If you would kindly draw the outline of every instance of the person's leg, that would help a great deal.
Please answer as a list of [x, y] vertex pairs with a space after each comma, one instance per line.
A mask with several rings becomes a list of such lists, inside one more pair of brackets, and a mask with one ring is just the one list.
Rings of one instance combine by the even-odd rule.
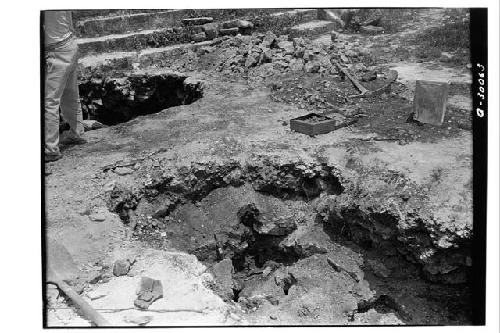
[[66, 85], [61, 98], [61, 109], [63, 118], [67, 121], [70, 126], [70, 130], [67, 138], [75, 143], [79, 140], [81, 140], [83, 144], [82, 136], [84, 132], [82, 112], [79, 95], [77, 76], [77, 46], [76, 41], [72, 41], [67, 47], [72, 50], [74, 56], [72, 57], [67, 80]]
[[55, 156], [60, 155], [58, 144], [59, 144], [59, 110], [60, 102], [66, 83], [68, 76], [68, 70], [71, 64], [67, 58], [67, 52], [59, 50], [46, 52], [45, 94], [45, 151], [45, 156]]

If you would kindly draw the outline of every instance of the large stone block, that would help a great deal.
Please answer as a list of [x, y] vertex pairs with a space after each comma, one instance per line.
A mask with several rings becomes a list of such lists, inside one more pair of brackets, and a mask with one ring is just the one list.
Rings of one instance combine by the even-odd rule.
[[440, 126], [443, 124], [445, 114], [448, 95], [449, 85], [447, 82], [441, 82], [417, 80], [416, 85], [413, 105], [414, 119], [420, 122]]
[[210, 272], [214, 278], [215, 284], [213, 288], [216, 294], [225, 300], [230, 300], [234, 297], [233, 288], [234, 287], [233, 276], [234, 270], [231, 259], [225, 259], [213, 265], [210, 269]]

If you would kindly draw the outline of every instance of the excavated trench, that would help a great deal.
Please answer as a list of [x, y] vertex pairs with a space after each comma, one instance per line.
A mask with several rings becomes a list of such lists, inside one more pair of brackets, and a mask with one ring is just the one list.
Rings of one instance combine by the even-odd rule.
[[[122, 221], [133, 229], [137, 239], [155, 248], [176, 248], [193, 254], [208, 267], [214, 278], [206, 283], [226, 301], [238, 304], [247, 319], [252, 323], [311, 324], [462, 324], [470, 321], [469, 295], [467, 283], [451, 284], [439, 279], [429, 279], [422, 265], [402, 250], [404, 244], [397, 241], [398, 237], [387, 238], [382, 242], [379, 235], [362, 228], [361, 214], [341, 214], [329, 203], [345, 195], [344, 181], [335, 168], [321, 163], [306, 164], [301, 162], [285, 164], [263, 160], [244, 165], [234, 162], [218, 165], [214, 163], [203, 164], [199, 163], [161, 174], [146, 180], [141, 189], [130, 189], [116, 185], [109, 198], [109, 208], [120, 215]], [[395, 226], [389, 217], [374, 215], [363, 222], [369, 224], [376, 220], [395, 233]]]
[[79, 89], [84, 119], [96, 120], [106, 125], [114, 125], [128, 121], [138, 116], [156, 113], [171, 107], [192, 103], [203, 96], [203, 88], [201, 82], [176, 73], [154, 75], [146, 74], [133, 75], [117, 78], [111, 77], [99, 78], [95, 77], [83, 80], [79, 85]]

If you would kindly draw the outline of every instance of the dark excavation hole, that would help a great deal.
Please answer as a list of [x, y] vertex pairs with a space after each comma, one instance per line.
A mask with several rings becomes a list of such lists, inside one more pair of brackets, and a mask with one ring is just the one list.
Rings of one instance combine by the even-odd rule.
[[397, 221], [395, 217], [393, 215], [386, 213], [372, 213], [370, 216], [374, 221], [386, 226], [392, 226], [397, 225]]
[[290, 288], [297, 283], [297, 279], [291, 274], [289, 273], [287, 277], [283, 280], [284, 285], [283, 286], [283, 291], [285, 295], [288, 295], [289, 291]]
[[240, 289], [234, 289], [233, 287], [232, 291], [233, 289], [233, 301], [238, 302], [239, 298], [239, 296], [242, 290]]
[[364, 249], [368, 250], [373, 248], [373, 241], [369, 239], [365, 238], [358, 240], [359, 245]]
[[[310, 178], [305, 177], [300, 174], [296, 174], [295, 177], [297, 186], [285, 187], [279, 184], [269, 183], [260, 186], [256, 190], [261, 193], [267, 194], [284, 200], [298, 200], [309, 201], [319, 196], [320, 194], [325, 192], [331, 195], [340, 195], [344, 189], [337, 177], [331, 175], [325, 176], [317, 176]], [[286, 178], [282, 180], [286, 182]]]
[[237, 213], [237, 217], [240, 222], [244, 225], [251, 228], [256, 220], [257, 220], [259, 215], [259, 211], [256, 206], [255, 204], [251, 203], [249, 204], [244, 206], [240, 208], [240, 209]]
[[237, 213], [237, 217], [240, 223], [245, 227], [247, 231], [242, 237], [248, 245], [243, 251], [235, 252], [232, 258], [233, 266], [236, 271], [240, 271], [256, 269], [260, 269], [270, 264], [277, 265], [275, 264], [290, 265], [298, 261], [303, 256], [299, 253], [291, 249], [280, 246], [281, 243], [294, 229], [283, 229], [281, 235], [261, 234], [254, 229], [263, 223], [260, 220], [260, 213], [255, 204], [251, 203], [241, 207]]
[[[295, 230], [296, 225], [284, 223], [287, 219], [274, 219], [269, 217], [282, 214], [279, 210], [275, 212], [258, 200], [233, 195], [240, 192], [225, 191], [227, 187], [247, 186], [244, 190], [255, 191], [263, 200], [290, 199], [305, 201], [296, 204], [302, 205], [324, 193], [339, 194], [344, 190], [338, 178], [324, 165], [302, 168], [292, 166], [270, 165], [265, 169], [247, 168], [232, 164], [221, 166], [199, 166], [179, 171], [180, 178], [185, 179], [194, 174], [197, 180], [186, 183], [172, 182], [175, 176], [168, 176], [152, 188], [151, 195], [142, 196], [152, 206], [143, 211], [144, 206], [136, 212], [140, 199], [131, 192], [115, 190], [110, 194], [110, 205], [112, 211], [118, 213], [123, 222], [135, 230], [134, 236], [154, 247], [161, 248], [173, 247], [184, 250], [194, 255], [207, 266], [212, 266], [226, 259], [231, 260], [232, 268], [231, 273], [232, 284], [228, 299], [245, 305], [254, 288], [266, 288], [269, 281], [275, 283], [280, 296], [287, 300], [295, 296], [292, 287], [298, 283], [296, 278], [288, 272], [288, 267], [312, 255], [309, 249], [283, 241]], [[357, 208], [340, 209], [330, 206], [317, 205], [313, 202], [309, 212], [315, 216], [316, 223], [321, 226], [332, 242], [344, 246], [364, 256], [368, 254], [373, 257], [391, 256], [393, 260], [407, 260], [405, 254], [397, 251], [401, 246], [391, 238], [387, 244], [394, 251], [386, 251], [386, 242], [382, 242], [370, 225], [375, 224], [386, 227], [395, 226], [395, 216], [385, 213], [364, 214]], [[384, 294], [394, 292], [380, 287], [381, 279], [371, 265], [359, 266], [365, 272], [364, 279], [370, 283], [372, 289], [381, 292], [379, 297], [361, 302], [354, 313], [363, 313], [372, 309], [381, 314], [393, 313], [404, 322], [412, 321], [405, 299], [398, 299]], [[220, 188], [224, 199], [229, 198], [231, 215], [220, 219], [221, 225], [201, 230], [196, 229], [199, 215], [184, 214], [182, 208], [187, 204], [188, 211], [200, 209], [212, 218], [221, 216], [212, 213], [211, 203], [213, 198], [222, 199], [219, 192], [211, 193]], [[431, 301], [437, 304], [446, 303], [451, 312], [457, 312], [456, 318], [462, 318], [457, 301], [461, 296], [450, 295], [446, 302], [438, 292], [429, 292], [437, 298]], [[401, 279], [412, 278], [419, 279], [418, 270], [399, 265], [403, 273], [399, 273]], [[164, 236], [160, 237], [160, 229], [170, 241], [166, 242]], [[206, 197], [211, 200], [195, 205]], [[307, 288], [307, 284], [301, 280], [301, 287]], [[277, 177], [268, 177], [269, 173], [277, 174]], [[230, 174], [238, 177], [229, 179]], [[350, 320], [355, 320], [352, 313]]]
[[250, 181], [257, 192], [265, 194], [285, 200], [294, 200], [309, 201], [317, 197], [322, 193], [326, 193], [332, 195], [340, 195], [344, 190], [339, 178], [336, 175], [335, 169], [323, 163], [311, 165], [306, 165], [302, 163], [291, 163], [276, 165], [269, 161], [265, 160], [261, 165], [248, 165], [246, 171]]
[[238, 272], [243, 271], [246, 267], [247, 260], [246, 259], [243, 255], [238, 255], [236, 254], [231, 258], [232, 264], [236, 272]]
[[287, 237], [285, 236], [268, 236], [260, 235], [252, 245], [247, 253], [254, 258], [255, 266], [258, 268], [262, 268], [270, 262], [281, 264], [288, 266], [298, 261], [301, 257], [300, 255], [292, 251], [286, 251], [278, 245]]
[[377, 312], [382, 313], [396, 312], [400, 311], [399, 306], [393, 298], [387, 295], [380, 295], [380, 296], [370, 301], [360, 302], [358, 305], [358, 313], [364, 313], [371, 309], [375, 309]]
[[94, 119], [106, 125], [114, 125], [128, 121], [139, 116], [157, 113], [163, 110], [174, 106], [190, 104], [203, 96], [201, 82], [187, 79], [187, 77], [175, 74], [162, 74], [160, 75], [138, 75], [121, 78], [90, 79], [81, 83], [79, 88], [84, 119]]
[[278, 266], [282, 265], [289, 266], [296, 262], [302, 258], [301, 254], [281, 248], [279, 245], [287, 236], [275, 236], [254, 234], [251, 239], [247, 239], [248, 244], [248, 248], [241, 252], [235, 252], [231, 258], [235, 272], [246, 272], [250, 274], [255, 270], [259, 271], [267, 266]]
[[344, 189], [344, 188], [341, 184], [339, 178], [336, 177], [332, 175], [329, 175], [322, 179], [321, 180], [322, 182], [326, 192], [331, 195], [339, 195], [343, 193]]
[[342, 219], [338, 219], [333, 216], [328, 216], [325, 221], [322, 214], [318, 214], [315, 221], [321, 222], [323, 227], [324, 232], [328, 235], [333, 242], [337, 242], [341, 240], [352, 240], [351, 231], [351, 226], [348, 221]]

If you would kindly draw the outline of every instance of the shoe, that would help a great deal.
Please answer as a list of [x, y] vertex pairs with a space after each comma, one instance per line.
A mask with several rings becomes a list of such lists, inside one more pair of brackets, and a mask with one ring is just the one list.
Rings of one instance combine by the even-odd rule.
[[83, 138], [78, 138], [68, 137], [62, 140], [61, 140], [60, 144], [65, 145], [79, 145], [86, 144], [87, 142], [87, 140]]
[[56, 153], [58, 154], [45, 154], [45, 163], [53, 162], [58, 160], [62, 158], [64, 156], [60, 153]]

